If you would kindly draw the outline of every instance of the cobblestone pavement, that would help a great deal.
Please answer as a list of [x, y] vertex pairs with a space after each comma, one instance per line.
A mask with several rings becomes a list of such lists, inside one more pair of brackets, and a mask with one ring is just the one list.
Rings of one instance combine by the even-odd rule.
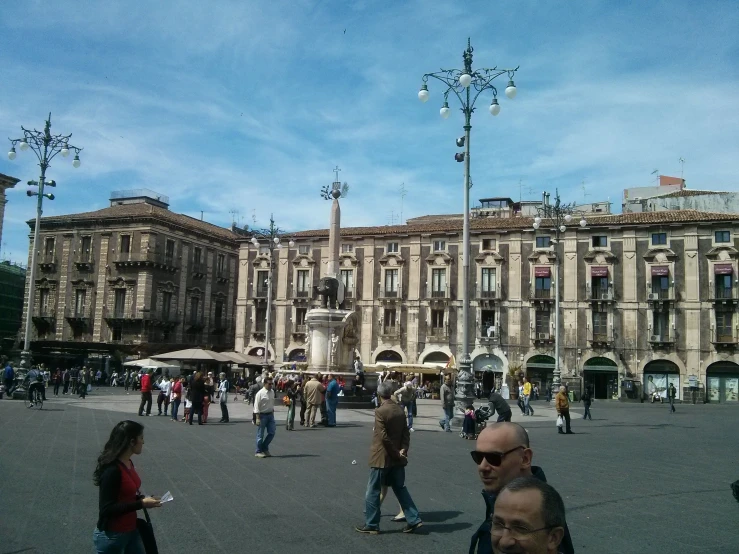
[[[253, 457], [255, 429], [251, 424], [251, 407], [241, 402], [230, 402], [231, 424], [217, 424], [221, 411], [214, 405], [209, 425], [190, 427], [163, 417], [137, 418], [138, 394], [102, 388], [83, 399], [50, 396], [42, 411], [29, 410], [19, 401], [0, 400], [0, 553], [92, 553], [91, 537], [97, 516], [97, 491], [90, 480], [95, 460], [113, 425], [123, 418], [139, 419], [146, 427], [144, 453], [135, 460], [147, 495], [172, 491], [174, 501], [152, 512], [161, 554], [199, 552], [366, 552], [390, 549], [395, 552], [466, 552], [470, 536], [485, 515], [479, 482], [468, 452], [475, 444], [438, 429], [439, 402], [421, 401], [411, 444], [407, 484], [426, 524], [415, 536], [400, 533], [401, 525], [389, 521], [397, 506], [391, 497], [381, 524], [383, 535], [366, 537], [353, 531], [353, 525], [361, 524], [372, 416], [371, 410], [338, 410], [339, 428], [287, 431], [279, 425], [270, 460]], [[728, 485], [739, 477], [739, 406], [680, 405], [672, 416], [665, 405], [595, 402], [592, 422], [576, 418], [582, 407], [573, 406], [573, 436], [556, 435], [553, 410], [540, 400], [534, 417], [522, 417], [514, 405], [514, 418], [529, 430], [535, 460], [564, 498], [577, 552], [613, 553], [736, 552], [739, 541], [739, 508]]]

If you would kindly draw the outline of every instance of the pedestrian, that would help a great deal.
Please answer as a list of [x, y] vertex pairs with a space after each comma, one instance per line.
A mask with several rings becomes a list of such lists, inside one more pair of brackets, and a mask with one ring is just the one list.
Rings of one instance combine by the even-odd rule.
[[533, 416], [534, 412], [533, 408], [530, 404], [532, 391], [532, 386], [527, 377], [524, 377], [523, 392], [524, 399], [525, 415], [529, 416]]
[[70, 373], [71, 391], [71, 395], [78, 394], [79, 378], [80, 371], [78, 367], [73, 367]]
[[399, 404], [406, 410], [407, 416], [407, 425], [410, 432], [414, 432], [413, 425], [413, 416], [412, 405], [415, 398], [416, 391], [411, 381], [406, 381], [404, 385], [396, 390], [394, 394]]
[[203, 425], [203, 402], [206, 392], [205, 380], [201, 371], [196, 372], [188, 389], [191, 403], [187, 421], [189, 425], [193, 425], [194, 414], [197, 414], [198, 418], [198, 425]]
[[116, 369], [114, 371], [111, 377], [111, 386], [113, 387], [117, 387], [118, 385], [119, 375]]
[[[491, 538], [491, 524], [496, 508], [496, 500], [502, 489], [513, 480], [522, 477], [532, 477], [546, 483], [546, 477], [541, 467], [532, 465], [533, 452], [530, 446], [528, 433], [520, 424], [504, 422], [490, 425], [483, 429], [478, 437], [475, 450], [471, 452], [478, 474], [483, 486], [482, 495], [486, 506], [485, 519], [472, 537], [469, 550], [469, 554], [491, 554], [493, 550]], [[560, 546], [560, 551], [565, 554], [574, 554], [574, 549], [569, 531], [565, 525], [563, 542]], [[535, 552], [523, 549], [511, 550], [511, 552]]]
[[546, 389], [546, 401], [549, 403], [551, 403], [552, 397], [552, 386], [548, 386]]
[[63, 387], [62, 395], [63, 394], [64, 395], [68, 394], [69, 390], [70, 378], [70, 373], [69, 369], [65, 369], [62, 375]]
[[326, 390], [321, 381], [322, 374], [318, 371], [305, 385], [304, 392], [304, 396], [308, 406], [308, 411], [306, 417], [306, 426], [313, 428], [316, 428], [315, 419], [320, 408], [322, 400], [322, 393]]
[[403, 530], [406, 533], [414, 532], [423, 525], [415, 505], [405, 485], [405, 467], [408, 462], [408, 452], [410, 441], [410, 435], [403, 410], [399, 405], [391, 400], [393, 388], [389, 382], [383, 382], [378, 387], [377, 393], [382, 405], [375, 410], [375, 421], [369, 459], [370, 474], [365, 497], [365, 522], [363, 526], [354, 528], [359, 532], [374, 535], [379, 534], [380, 510], [380, 495], [383, 484], [391, 487], [401, 506], [407, 522]]
[[539, 389], [537, 385], [534, 385], [533, 388], [533, 399], [537, 401], [539, 400]]
[[564, 503], [561, 497], [553, 487], [534, 477], [522, 477], [514, 480], [506, 485], [501, 491], [496, 500], [491, 532], [492, 547], [495, 552], [505, 552], [556, 553], [561, 552], [560, 548], [565, 545], [565, 533], [567, 529]]
[[142, 453], [144, 442], [144, 427], [133, 421], [121, 421], [113, 429], [107, 442], [98, 458], [93, 477], [94, 484], [99, 487], [99, 515], [96, 527], [93, 533], [93, 544], [98, 554], [144, 554], [145, 548], [137, 527], [137, 510], [161, 507], [160, 499], [140, 495], [141, 480], [131, 459], [133, 455], [138, 455]]
[[300, 411], [300, 425], [305, 427], [306, 421], [306, 414], [307, 404], [304, 393], [304, 387], [305, 383], [299, 376], [299, 380], [297, 384], [297, 397], [299, 401], [301, 406]]
[[219, 376], [220, 380], [216, 397], [218, 398], [222, 416], [220, 423], [229, 423], [229, 415], [227, 403], [228, 395], [230, 387], [230, 384], [226, 377], [226, 373], [221, 372]]
[[58, 396], [60, 387], [62, 383], [62, 372], [58, 367], [52, 378], [52, 382], [54, 386], [53, 392], [54, 396]]
[[364, 388], [364, 379], [365, 381], [364, 367], [362, 362], [360, 356], [356, 356], [354, 363], [354, 370], [355, 374], [352, 386], [354, 396], [359, 396]]
[[138, 412], [139, 417], [144, 415], [144, 410], [146, 407], [146, 416], [151, 416], [152, 398], [152, 378], [153, 370], [149, 368], [141, 378], [141, 400]]
[[288, 411], [286, 421], [286, 430], [290, 431], [294, 429], [294, 423], [296, 408], [296, 404], [299, 396], [298, 385], [295, 381], [289, 380], [286, 387], [286, 396], [289, 402], [288, 407]]
[[130, 385], [131, 387], [132, 377], [131, 370], [127, 370], [124, 377], [124, 389], [127, 393], [129, 390]]
[[336, 427], [336, 412], [339, 400], [338, 396], [340, 389], [337, 380], [333, 374], [329, 374], [328, 377], [329, 382], [326, 391], [327, 423], [327, 427]]
[[79, 374], [79, 378], [77, 387], [79, 396], [79, 398], [85, 399], [88, 391], [89, 377], [87, 370], [83, 367]]
[[165, 375], [159, 385], [160, 389], [157, 401], [158, 415], [162, 415], [162, 404], [164, 407], [164, 416], [168, 416], [168, 410], [170, 402], [170, 396], [171, 392], [172, 384], [169, 377]]
[[559, 434], [574, 434], [571, 430], [570, 414], [569, 413], [569, 399], [566, 393], [566, 389], [564, 386], [560, 386], [559, 391], [555, 399], [555, 407], [558, 415], [563, 418], [566, 429], [566, 433], [563, 431], [562, 426], [558, 426]]
[[445, 432], [451, 432], [451, 422], [453, 418], [454, 402], [453, 393], [451, 387], [451, 375], [445, 375], [440, 390], [440, 399], [441, 399], [444, 418], [438, 422], [439, 424]]
[[517, 403], [523, 415], [527, 415], [525, 407], [524, 394], [524, 384], [522, 380], [518, 380], [518, 396]]
[[256, 441], [256, 448], [255, 457], [260, 458], [271, 457], [269, 447], [276, 433], [276, 426], [274, 416], [274, 403], [275, 395], [272, 389], [273, 385], [273, 377], [265, 377], [263, 380], [263, 388], [255, 395], [255, 406], [257, 407], [259, 416], [259, 426], [257, 430]]
[[592, 399], [589, 387], [586, 386], [584, 390], [583, 394], [581, 398], [584, 406], [584, 414], [583, 419], [588, 419], [592, 420], [590, 409]]
[[208, 418], [209, 406], [212, 402], [215, 394], [215, 384], [214, 379], [213, 372], [208, 372], [207, 376], [204, 380], [205, 388], [205, 393], [203, 399], [203, 423], [207, 423]]
[[97, 372], [95, 375], [96, 378], [95, 383], [99, 386], [103, 385], [102, 372], [99, 368]]
[[502, 396], [497, 392], [494, 391], [490, 393], [488, 400], [488, 405], [492, 412], [497, 412], [498, 416], [497, 422], [511, 422], [512, 412], [510, 406]]
[[670, 383], [668, 389], [668, 398], [670, 406], [670, 413], [674, 413], [676, 411], [674, 406], [675, 402], [676, 394], [677, 393], [676, 388], [674, 385], [674, 383]]
[[7, 393], [9, 398], [12, 398], [12, 391], [15, 378], [15, 371], [13, 367], [13, 362], [8, 362], [4, 369], [3, 374], [3, 379], [6, 393]]
[[183, 389], [185, 381], [184, 377], [182, 377], [173, 384], [171, 392], [171, 397], [172, 409], [171, 413], [173, 422], [178, 420], [178, 412], [180, 404], [181, 404]]

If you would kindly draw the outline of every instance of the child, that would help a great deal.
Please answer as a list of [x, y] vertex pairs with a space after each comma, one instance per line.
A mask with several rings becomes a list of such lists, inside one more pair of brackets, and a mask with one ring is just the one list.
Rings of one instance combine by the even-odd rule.
[[462, 437], [466, 439], [470, 439], [474, 440], [476, 438], [475, 431], [476, 422], [475, 421], [475, 414], [473, 405], [467, 405], [465, 412], [463, 424]]
[[188, 417], [192, 406], [192, 402], [190, 398], [190, 397], [189, 393], [185, 398], [185, 412], [184, 417], [182, 421], [184, 422], [188, 422]]

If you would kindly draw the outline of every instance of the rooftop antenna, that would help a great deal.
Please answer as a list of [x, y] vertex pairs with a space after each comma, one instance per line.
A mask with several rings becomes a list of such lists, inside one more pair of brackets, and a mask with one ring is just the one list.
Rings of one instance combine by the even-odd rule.
[[519, 191], [519, 204], [522, 200], [522, 179], [519, 179], [518, 185]]
[[651, 173], [652, 176], [656, 175], [652, 182], [657, 181], [659, 178], [659, 171], [658, 169], [654, 169]]
[[237, 221], [237, 217], [239, 213], [239, 211], [235, 209], [233, 209], [228, 212], [232, 215], [232, 225], [235, 226]]
[[681, 180], [684, 180], [684, 176], [683, 178], [684, 172], [684, 168], [685, 160], [683, 157], [679, 157], [679, 162], [681, 165]]
[[586, 187], [584, 179], [581, 183], [581, 186], [583, 198], [583, 203], [586, 204], [587, 204], [587, 197], [591, 195], [587, 192], [586, 191]]
[[258, 226], [257, 225], [256, 211], [254, 208], [252, 211], [252, 219], [254, 227]]
[[203, 221], [204, 213], [202, 209], [201, 212], [201, 221]]
[[401, 204], [400, 209], [400, 225], [403, 225], [403, 209], [404, 199], [407, 193], [407, 189], [405, 187], [403, 182], [400, 187]]

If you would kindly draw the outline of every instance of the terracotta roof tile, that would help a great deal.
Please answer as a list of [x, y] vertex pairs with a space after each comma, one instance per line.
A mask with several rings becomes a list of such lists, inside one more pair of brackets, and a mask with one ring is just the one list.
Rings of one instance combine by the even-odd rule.
[[[669, 211], [602, 215], [590, 214], [585, 216], [588, 223], [588, 228], [593, 228], [609, 226], [652, 225], [678, 223], [722, 222], [722, 221], [739, 223], [739, 214], [706, 212], [691, 210]], [[442, 220], [426, 223], [368, 227], [345, 227], [341, 229], [341, 235], [346, 237], [359, 236], [374, 236], [412, 234], [447, 233], [462, 232], [463, 221], [459, 220]], [[470, 224], [471, 231], [512, 231], [533, 229], [533, 219], [528, 217], [517, 217], [513, 218], [472, 218]], [[297, 238], [328, 238], [328, 229], [298, 231], [290, 236]], [[568, 227], [573, 228], [579, 227], [577, 217]]]
[[[160, 207], [145, 203], [117, 205], [94, 211], [47, 217], [42, 217], [42, 227], [54, 225], [55, 226], [93, 220], [114, 220], [136, 218], [150, 219], [156, 222], [178, 226], [228, 241], [236, 241], [236, 236], [231, 230], [182, 214], [177, 213]], [[29, 220], [29, 226], [33, 228], [34, 220]]]
[[702, 190], [682, 189], [683, 190], [676, 191], [662, 195], [659, 195], [653, 198], [666, 198], [687, 197], [703, 195], [735, 194], [733, 192], [711, 191], [706, 190]]

